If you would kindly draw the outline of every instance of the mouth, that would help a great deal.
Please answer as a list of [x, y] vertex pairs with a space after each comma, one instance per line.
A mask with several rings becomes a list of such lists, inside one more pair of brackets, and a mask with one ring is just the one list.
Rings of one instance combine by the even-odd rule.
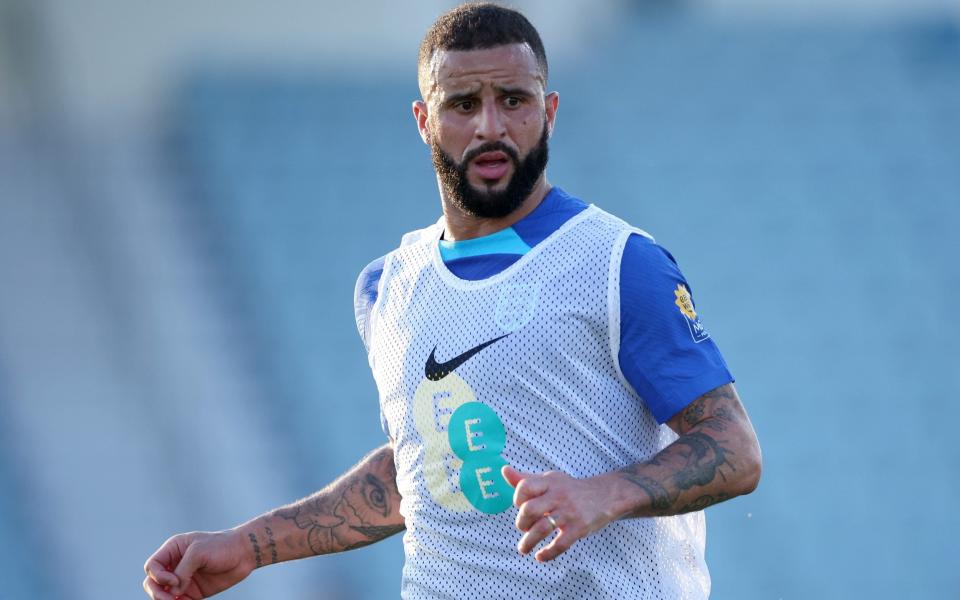
[[471, 165], [477, 176], [484, 180], [498, 180], [506, 175], [511, 165], [511, 161], [508, 155], [501, 151], [494, 151], [481, 154], [471, 161]]

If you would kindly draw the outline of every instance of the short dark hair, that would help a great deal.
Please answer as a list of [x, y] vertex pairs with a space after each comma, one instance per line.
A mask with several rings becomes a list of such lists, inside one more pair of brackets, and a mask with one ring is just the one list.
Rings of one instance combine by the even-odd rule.
[[522, 43], [528, 44], [536, 58], [545, 85], [548, 75], [548, 68], [545, 50], [539, 34], [532, 24], [519, 12], [496, 4], [484, 2], [462, 4], [442, 15], [436, 20], [427, 32], [420, 45], [418, 60], [418, 79], [422, 82], [426, 70], [436, 50], [464, 50], [485, 49], [507, 44]]

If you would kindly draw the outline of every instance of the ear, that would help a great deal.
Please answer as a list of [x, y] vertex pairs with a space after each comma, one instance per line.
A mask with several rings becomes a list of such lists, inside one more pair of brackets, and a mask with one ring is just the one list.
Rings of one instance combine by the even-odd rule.
[[545, 108], [548, 130], [548, 134], [552, 136], [559, 106], [559, 92], [551, 92], [545, 95]]
[[421, 137], [425, 144], [431, 144], [431, 136], [427, 122], [428, 120], [428, 115], [427, 106], [425, 102], [421, 100], [417, 100], [412, 103], [413, 114]]

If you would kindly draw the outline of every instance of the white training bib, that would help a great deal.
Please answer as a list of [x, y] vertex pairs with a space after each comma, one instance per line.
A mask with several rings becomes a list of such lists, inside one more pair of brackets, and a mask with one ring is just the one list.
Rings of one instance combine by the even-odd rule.
[[443, 222], [405, 236], [402, 246], [388, 255], [370, 318], [369, 359], [377, 383], [385, 426], [394, 442], [401, 511], [406, 520], [403, 599], [438, 598], [700, 599], [709, 596], [710, 580], [704, 560], [705, 524], [702, 512], [672, 517], [621, 520], [582, 540], [558, 558], [544, 565], [516, 552], [521, 533], [514, 526], [513, 490], [499, 472], [505, 463], [525, 472], [561, 471], [582, 479], [649, 459], [677, 437], [668, 427], [659, 425], [624, 378], [618, 366], [620, 260], [628, 235], [639, 230], [591, 205], [501, 273], [480, 281], [458, 279], [443, 264], [438, 248]]

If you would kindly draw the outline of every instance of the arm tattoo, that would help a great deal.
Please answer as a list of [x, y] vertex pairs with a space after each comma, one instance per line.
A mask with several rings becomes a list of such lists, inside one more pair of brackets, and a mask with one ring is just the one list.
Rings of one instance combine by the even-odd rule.
[[[313, 554], [322, 554], [359, 548], [399, 532], [405, 528], [403, 523], [391, 523], [399, 517], [390, 515], [396, 511], [395, 500], [400, 497], [396, 484], [396, 473], [391, 453], [373, 457], [365, 468], [350, 473], [323, 492], [296, 505], [275, 511], [274, 516], [293, 521], [298, 528], [307, 531], [307, 542]], [[382, 480], [380, 474], [387, 475]]]
[[733, 414], [724, 404], [738, 400], [727, 384], [708, 392], [687, 406], [683, 411], [682, 425], [686, 431], [700, 425], [717, 432], [723, 432], [727, 430], [728, 426], [734, 419]]
[[683, 410], [683, 418], [686, 423], [691, 426], [694, 426], [703, 419], [705, 409], [702, 402], [693, 402]]
[[[704, 493], [678, 508], [678, 498], [688, 490], [713, 484], [718, 477], [727, 483], [727, 476], [721, 468], [725, 467], [732, 473], [738, 470], [731, 460], [736, 454], [731, 448], [730, 441], [716, 437], [736, 425], [737, 417], [729, 405], [739, 402], [731, 386], [724, 385], [705, 394], [686, 407], [679, 420], [680, 437], [668, 447], [642, 464], [629, 466], [619, 471], [622, 477], [645, 492], [650, 499], [650, 508], [656, 514], [676, 514], [699, 510], [730, 498], [727, 492]], [[662, 475], [650, 475], [658, 472]]]
[[256, 567], [259, 568], [263, 566], [261, 551], [256, 535], [252, 533], [248, 534], [250, 540], [252, 544], [255, 555]]
[[268, 542], [268, 547], [270, 551], [271, 557], [271, 564], [276, 564], [278, 561], [278, 554], [275, 541], [274, 539], [273, 532], [270, 527], [265, 527], [265, 532], [267, 536]]
[[351, 525], [350, 528], [373, 540], [379, 540], [393, 535], [405, 529], [404, 525], [394, 525], [378, 526], [374, 525], [368, 526], [359, 526]]
[[643, 490], [650, 497], [652, 508], [658, 511], [663, 511], [668, 510], [673, 502], [667, 490], [658, 482], [654, 479], [646, 476], [633, 473], [626, 469], [621, 471], [624, 478]]
[[[719, 467], [728, 463], [726, 455], [730, 451], [723, 448], [718, 441], [709, 435], [699, 432], [692, 432], [678, 439], [675, 444], [685, 446], [689, 449], [685, 466], [673, 476], [674, 482], [679, 489], [686, 490], [698, 485], [703, 486], [711, 483], [718, 473], [726, 481], [726, 476], [719, 471]], [[730, 465], [730, 469], [735, 469]]]
[[376, 510], [385, 517], [389, 515], [389, 498], [387, 489], [381, 481], [375, 476], [368, 473], [364, 476], [367, 484], [365, 491], [365, 499], [367, 503], [372, 509]]
[[678, 514], [702, 510], [714, 504], [721, 502], [730, 498], [730, 495], [725, 493], [720, 493], [716, 495], [703, 495], [699, 497], [692, 502], [683, 506], [678, 509]]

